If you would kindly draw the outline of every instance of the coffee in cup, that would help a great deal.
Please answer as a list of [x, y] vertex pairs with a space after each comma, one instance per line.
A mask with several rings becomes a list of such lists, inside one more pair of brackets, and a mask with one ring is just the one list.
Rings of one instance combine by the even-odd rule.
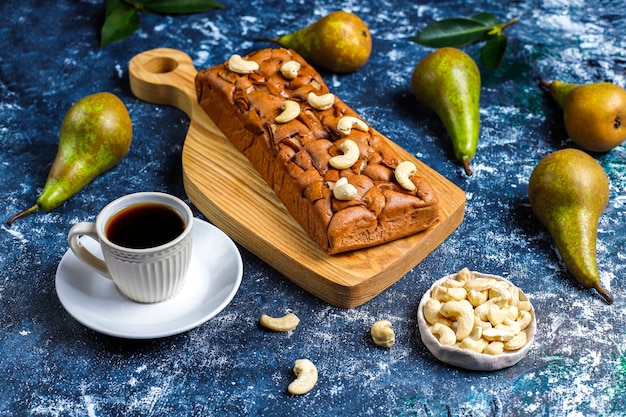
[[[105, 277], [111, 279], [125, 296], [134, 301], [152, 303], [165, 300], [177, 294], [182, 289], [191, 258], [193, 215], [188, 205], [176, 197], [168, 194], [155, 192], [143, 192], [124, 196], [108, 204], [98, 215], [95, 222], [81, 222], [72, 226], [68, 235], [68, 241], [71, 249], [78, 258]], [[87, 236], [99, 242], [103, 256], [103, 260], [81, 245], [81, 236]]]

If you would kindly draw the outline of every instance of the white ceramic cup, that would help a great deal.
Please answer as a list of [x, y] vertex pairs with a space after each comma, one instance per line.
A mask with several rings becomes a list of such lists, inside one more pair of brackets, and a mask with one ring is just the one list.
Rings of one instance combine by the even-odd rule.
[[[112, 279], [122, 294], [134, 301], [146, 303], [153, 303], [165, 300], [174, 296], [182, 289], [191, 258], [192, 244], [193, 213], [187, 204], [175, 196], [157, 192], [141, 192], [124, 196], [113, 201], [103, 208], [98, 215], [95, 222], [80, 222], [72, 226], [68, 234], [69, 245], [76, 257], [108, 279]], [[172, 240], [157, 246], [141, 248], [125, 247], [111, 241], [107, 236], [107, 225], [115, 215], [132, 206], [151, 204], [165, 205], [179, 214], [184, 224], [182, 232]], [[104, 260], [95, 255], [81, 244], [81, 236], [87, 236], [99, 242]], [[154, 228], [159, 228], [160, 224], [154, 224]]]

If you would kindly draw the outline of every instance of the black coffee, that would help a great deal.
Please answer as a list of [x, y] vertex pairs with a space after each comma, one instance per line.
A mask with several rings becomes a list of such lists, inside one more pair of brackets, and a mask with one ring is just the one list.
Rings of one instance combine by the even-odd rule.
[[105, 229], [106, 237], [115, 244], [128, 248], [140, 249], [159, 246], [173, 240], [183, 232], [185, 227], [184, 220], [177, 211], [163, 204], [157, 203], [140, 203], [123, 209], [114, 215], [108, 222]]

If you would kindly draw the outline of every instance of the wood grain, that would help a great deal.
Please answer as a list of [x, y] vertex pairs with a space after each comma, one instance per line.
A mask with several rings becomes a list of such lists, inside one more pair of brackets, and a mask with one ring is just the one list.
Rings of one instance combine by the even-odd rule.
[[137, 98], [151, 103], [174, 106], [184, 111], [191, 118], [182, 154], [182, 166], [185, 191], [192, 202], [209, 220], [236, 241], [301, 287], [328, 303], [341, 308], [352, 308], [365, 303], [385, 290], [417, 265], [454, 231], [463, 220], [466, 199], [464, 192], [438, 173], [386, 138], [402, 157], [414, 162], [424, 177], [429, 181], [439, 197], [440, 215], [436, 224], [424, 232], [371, 248], [335, 255], [328, 255], [317, 246], [291, 216], [273, 192], [247, 160], [224, 136], [197, 103], [194, 80], [197, 71], [188, 55], [178, 50], [159, 48], [140, 53], [130, 61], [129, 68], [131, 90]]

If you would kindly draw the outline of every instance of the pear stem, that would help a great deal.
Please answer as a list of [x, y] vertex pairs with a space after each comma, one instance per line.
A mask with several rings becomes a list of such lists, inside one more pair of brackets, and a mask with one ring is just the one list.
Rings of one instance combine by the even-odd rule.
[[544, 87], [548, 89], [550, 88], [551, 83], [545, 80], [541, 80], [540, 82], [540, 86]]
[[501, 28], [502, 29], [503, 29], [519, 21], [520, 19], [520, 17], [516, 17], [506, 22], [500, 26]]
[[278, 40], [278, 38], [253, 38], [255, 39], [251, 39], [255, 42], [267, 42], [276, 43], [280, 44]]
[[15, 220], [21, 217], [25, 216], [34, 212], [38, 210], [39, 208], [38, 204], [35, 204], [35, 205], [11, 217], [6, 223], [9, 227], [10, 227]]
[[465, 171], [466, 175], [471, 176], [473, 173], [469, 165], [470, 161], [470, 158], [466, 157], [463, 157], [462, 164]]
[[611, 293], [610, 293], [605, 289], [602, 286], [599, 282], [594, 283], [594, 287], [599, 294], [603, 297], [607, 304], [611, 305], [614, 301], [614, 298]]

